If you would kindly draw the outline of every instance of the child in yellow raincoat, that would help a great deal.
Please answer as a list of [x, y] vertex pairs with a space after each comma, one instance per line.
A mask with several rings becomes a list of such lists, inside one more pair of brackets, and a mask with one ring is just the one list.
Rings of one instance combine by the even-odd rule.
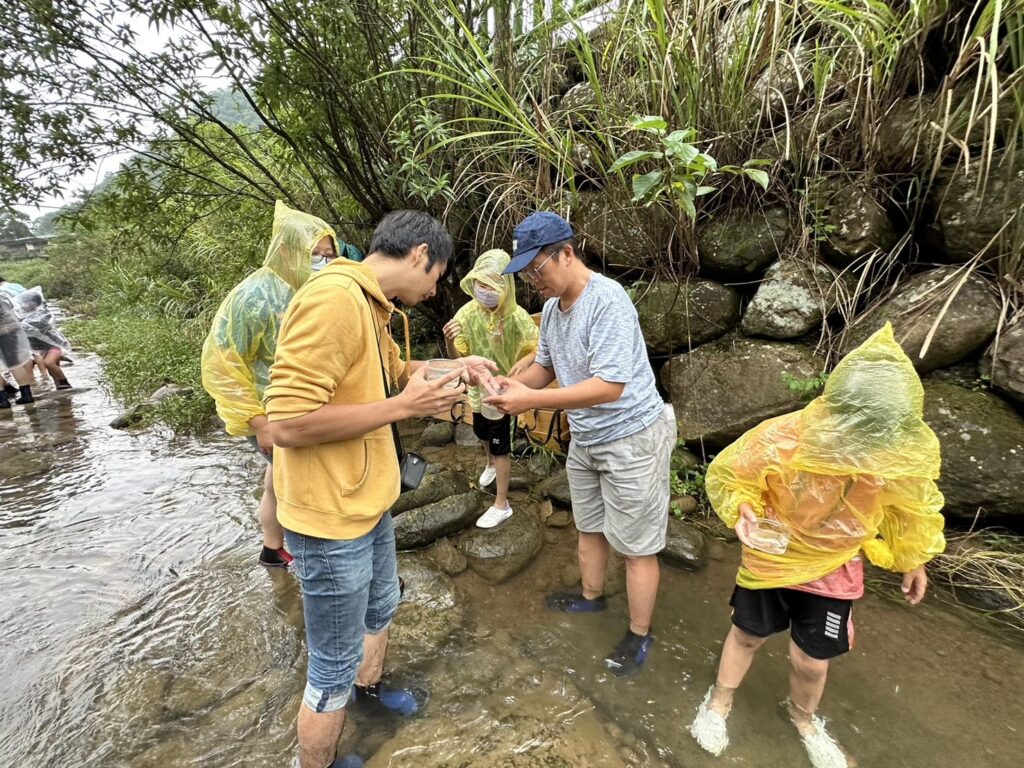
[[236, 285], [220, 305], [203, 348], [201, 363], [203, 386], [216, 402], [217, 411], [230, 435], [245, 437], [267, 461], [259, 514], [263, 532], [263, 546], [258, 562], [266, 566], [287, 567], [293, 558], [284, 548], [284, 533], [276, 517], [277, 506], [271, 465], [273, 444], [269, 431], [263, 400], [275, 354], [279, 325], [293, 296], [309, 277], [339, 255], [362, 257], [352, 247], [341, 243], [345, 250], [340, 250], [335, 231], [319, 218], [293, 209], [278, 200], [275, 209], [271, 241], [263, 266]]
[[[500, 375], [514, 376], [527, 367], [532, 359], [522, 360], [536, 350], [539, 331], [535, 323], [528, 313], [516, 303], [514, 276], [501, 274], [510, 261], [510, 255], [499, 249], [492, 249], [479, 256], [473, 268], [460, 283], [460, 287], [471, 298], [444, 327], [450, 357], [475, 355], [488, 358], [497, 363]], [[489, 409], [484, 413], [479, 388], [473, 387], [469, 391], [474, 433], [483, 444], [488, 462], [479, 480], [481, 488], [496, 482], [496, 496], [494, 504], [477, 520], [477, 527], [492, 528], [512, 515], [508, 494], [511, 466], [512, 416]]]
[[733, 625], [725, 641], [717, 679], [705, 697], [690, 730], [702, 748], [718, 756], [729, 745], [726, 724], [734, 696], [761, 645], [770, 635], [790, 629], [791, 683], [789, 713], [815, 768], [844, 768], [852, 763], [815, 714], [823, 693], [829, 660], [848, 651], [854, 642], [852, 605], [863, 593], [862, 551], [873, 564], [903, 574], [903, 595], [912, 604], [920, 603], [927, 587], [924, 564], [944, 549], [942, 508], [944, 500], [935, 483], [940, 471], [939, 441], [923, 420], [923, 388], [911, 363], [894, 338], [889, 323], [839, 362], [820, 396], [802, 410], [763, 422], [720, 453], [707, 469], [706, 486], [710, 502], [723, 521], [735, 529], [742, 544], [742, 562], [731, 601]]

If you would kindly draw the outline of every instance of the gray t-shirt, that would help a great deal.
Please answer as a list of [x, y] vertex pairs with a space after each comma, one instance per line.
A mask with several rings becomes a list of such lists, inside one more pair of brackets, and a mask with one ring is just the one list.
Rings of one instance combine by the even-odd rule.
[[558, 298], [550, 299], [544, 304], [536, 363], [553, 369], [561, 386], [568, 387], [594, 377], [610, 382], [625, 384], [622, 396], [615, 402], [567, 411], [573, 440], [584, 446], [603, 444], [635, 434], [656, 421], [664, 406], [656, 388], [636, 310], [623, 288], [617, 282], [595, 272], [581, 295], [568, 311], [561, 311]]

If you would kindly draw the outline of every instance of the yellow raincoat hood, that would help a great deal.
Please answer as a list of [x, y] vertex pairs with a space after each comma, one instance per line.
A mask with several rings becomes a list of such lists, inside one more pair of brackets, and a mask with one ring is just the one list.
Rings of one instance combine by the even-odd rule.
[[312, 275], [312, 251], [320, 239], [328, 235], [334, 241], [336, 253], [340, 253], [335, 232], [320, 218], [292, 209], [278, 200], [275, 207], [271, 240], [263, 266], [236, 285], [223, 301], [216, 314], [203, 348], [201, 366], [203, 386], [216, 402], [217, 410], [229, 434], [241, 436], [254, 434], [249, 422], [255, 417], [265, 415], [263, 398], [275, 352], [279, 325], [294, 294]]
[[785, 554], [771, 554], [743, 547], [743, 563], [736, 583], [754, 589], [800, 585], [827, 575], [863, 551], [875, 565], [903, 573], [920, 566], [944, 549], [942, 508], [944, 500], [934, 481], [940, 473], [939, 441], [923, 420], [923, 389], [912, 364], [893, 337], [892, 328], [888, 324], [838, 363], [822, 394], [802, 410], [763, 422], [722, 451], [709, 466], [706, 478], [707, 495], [717, 513], [731, 527], [736, 524], [739, 504], [748, 502], [759, 517], [771, 514], [788, 525], [792, 534]]
[[[460, 288], [473, 299], [459, 310], [454, 317], [462, 329], [453, 343], [460, 355], [480, 355], [496, 361], [501, 375], [507, 374], [510, 368], [524, 356], [534, 351], [537, 347], [538, 329], [530, 315], [516, 303], [514, 276], [501, 274], [510, 261], [510, 256], [498, 248], [481, 253], [470, 272], [460, 281]], [[478, 282], [500, 293], [499, 304], [492, 310], [485, 308], [474, 296], [474, 286]], [[468, 392], [471, 408], [475, 413], [480, 411], [480, 396], [478, 388], [472, 387]]]
[[311, 274], [311, 255], [316, 244], [324, 237], [329, 237], [334, 241], [335, 254], [341, 254], [335, 231], [321, 219], [310, 214], [292, 209], [282, 202], [276, 201], [271, 240], [263, 266], [270, 270], [296, 290], [304, 284]]

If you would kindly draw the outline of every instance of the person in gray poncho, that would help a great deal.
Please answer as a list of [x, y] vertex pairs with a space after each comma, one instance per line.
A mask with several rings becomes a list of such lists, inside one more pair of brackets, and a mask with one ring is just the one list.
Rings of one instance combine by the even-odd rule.
[[13, 297], [15, 308], [35, 359], [49, 373], [58, 391], [72, 388], [59, 364], [64, 351], [70, 351], [70, 343], [55, 324], [40, 287], [36, 286]]
[[0, 409], [7, 409], [11, 407], [9, 395], [18, 393], [16, 403], [25, 404], [35, 401], [31, 389], [31, 375], [27, 367], [32, 359], [31, 347], [15, 310], [11, 299], [7, 294], [0, 292], [0, 364], [12, 373], [21, 390], [7, 391], [12, 388], [4, 381], [4, 389], [0, 391]]

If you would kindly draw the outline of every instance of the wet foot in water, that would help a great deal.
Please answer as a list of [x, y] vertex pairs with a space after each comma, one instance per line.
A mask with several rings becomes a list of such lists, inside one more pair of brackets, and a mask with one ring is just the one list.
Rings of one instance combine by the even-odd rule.
[[729, 742], [726, 721], [731, 710], [734, 689], [727, 689], [713, 684], [706, 694], [689, 729], [691, 734], [701, 748], [715, 756], [720, 756], [727, 747]]
[[826, 729], [824, 719], [805, 711], [790, 701], [786, 703], [789, 718], [800, 736], [813, 768], [857, 768], [858, 764], [855, 760]]

